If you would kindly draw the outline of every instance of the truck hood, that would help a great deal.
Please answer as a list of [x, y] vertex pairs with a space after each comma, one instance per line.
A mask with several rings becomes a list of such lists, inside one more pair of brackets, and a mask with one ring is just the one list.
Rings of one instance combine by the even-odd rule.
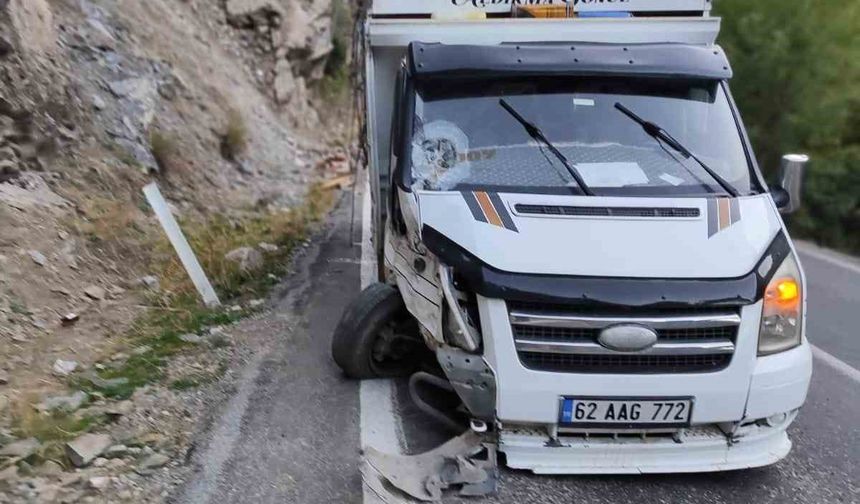
[[482, 192], [478, 191], [456, 192], [416, 191], [415, 196], [418, 204], [420, 225], [433, 228], [488, 265], [499, 270], [515, 273], [641, 278], [735, 278], [748, 274], [753, 269], [781, 228], [781, 220], [767, 195], [732, 198], [629, 198]]

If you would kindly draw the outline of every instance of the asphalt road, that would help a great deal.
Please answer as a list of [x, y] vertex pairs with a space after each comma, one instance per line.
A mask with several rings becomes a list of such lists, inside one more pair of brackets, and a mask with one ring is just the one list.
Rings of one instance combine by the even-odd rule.
[[[259, 322], [259, 331], [280, 332], [270, 345], [262, 345], [244, 372], [236, 396], [213, 423], [203, 429], [210, 442], [195, 458], [196, 472], [172, 501], [202, 503], [371, 503], [380, 501], [364, 495], [359, 469], [361, 444], [387, 438], [383, 430], [396, 430], [401, 450], [419, 452], [444, 440], [447, 435], [410, 405], [401, 383], [394, 383], [391, 404], [385, 404], [386, 384], [353, 382], [343, 378], [329, 357], [330, 336], [343, 309], [360, 289], [362, 254], [350, 221], [351, 209], [346, 198], [334, 214], [330, 229], [299, 263], [299, 274], [290, 280], [291, 295], [277, 302], [270, 322]], [[860, 371], [860, 336], [852, 318], [860, 313], [860, 262], [804, 247], [803, 257], [810, 295], [808, 333], [812, 342], [822, 350], [816, 353], [813, 381], [806, 405], [789, 432], [795, 447], [787, 459], [769, 468], [697, 475], [550, 477], [503, 469], [498, 496], [462, 502], [518, 504], [531, 503], [860, 503]], [[452, 496], [444, 502], [461, 502]]]
[[856, 369], [860, 369], [860, 330], [856, 319], [860, 305], [860, 260], [831, 252], [806, 244], [800, 244], [799, 249], [802, 263], [807, 274], [809, 312], [808, 331], [810, 338], [815, 345], [848, 364]]

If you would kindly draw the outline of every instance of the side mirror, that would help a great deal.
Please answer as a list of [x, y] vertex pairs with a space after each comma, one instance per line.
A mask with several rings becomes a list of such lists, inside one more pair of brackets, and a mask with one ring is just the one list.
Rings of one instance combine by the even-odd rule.
[[772, 197], [780, 212], [784, 214], [789, 214], [794, 212], [800, 208], [802, 201], [802, 191], [805, 168], [809, 161], [809, 156], [801, 154], [787, 154], [782, 157], [779, 180], [779, 186], [771, 189]]

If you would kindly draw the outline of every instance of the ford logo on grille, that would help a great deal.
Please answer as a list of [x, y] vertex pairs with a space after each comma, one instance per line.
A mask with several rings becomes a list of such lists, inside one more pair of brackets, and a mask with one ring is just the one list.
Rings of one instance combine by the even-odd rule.
[[656, 344], [658, 337], [656, 332], [650, 328], [638, 325], [616, 325], [602, 330], [598, 338], [598, 343], [604, 347], [613, 350], [621, 352], [638, 352], [649, 348]]

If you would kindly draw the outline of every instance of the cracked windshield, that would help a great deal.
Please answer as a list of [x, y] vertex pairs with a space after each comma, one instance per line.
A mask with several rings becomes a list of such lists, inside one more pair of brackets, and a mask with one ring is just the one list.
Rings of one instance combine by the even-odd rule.
[[[481, 188], [509, 192], [566, 193], [581, 191], [571, 173], [551, 147], [555, 146], [597, 195], [650, 195], [671, 196], [725, 194], [719, 183], [697, 162], [650, 134], [615, 107], [618, 103], [665, 130], [741, 194], [752, 192], [749, 164], [733, 112], [722, 86], [716, 83], [592, 78], [579, 79], [502, 82], [471, 82], [453, 86], [427, 85], [417, 93], [411, 154], [414, 184], [423, 189], [441, 191]], [[502, 99], [524, 119], [540, 129], [552, 145], [531, 137], [527, 128], [503, 107]]]

